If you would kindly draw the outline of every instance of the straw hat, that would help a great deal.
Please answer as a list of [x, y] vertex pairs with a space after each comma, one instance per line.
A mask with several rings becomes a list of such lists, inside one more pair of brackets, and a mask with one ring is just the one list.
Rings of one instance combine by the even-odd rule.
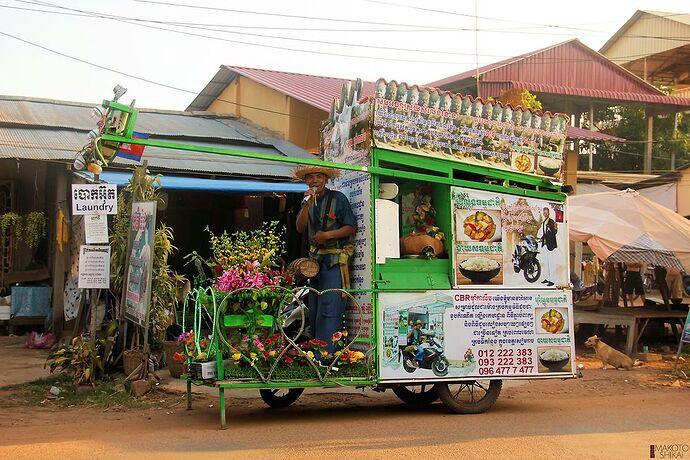
[[341, 173], [339, 170], [331, 168], [320, 166], [315, 166], [309, 165], [307, 166], [303, 166], [296, 168], [293, 172], [294, 177], [301, 180], [304, 180], [306, 175], [316, 173], [320, 173], [324, 175], [329, 179], [333, 179], [339, 177]]

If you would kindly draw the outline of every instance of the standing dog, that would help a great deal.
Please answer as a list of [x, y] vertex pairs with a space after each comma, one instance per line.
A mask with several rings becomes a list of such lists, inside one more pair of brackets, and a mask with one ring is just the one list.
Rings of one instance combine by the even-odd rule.
[[595, 335], [587, 339], [585, 345], [594, 349], [597, 356], [603, 363], [603, 369], [607, 369], [609, 363], [616, 368], [624, 368], [629, 371], [633, 367], [634, 363], [632, 359], [626, 355], [601, 341], [596, 335]]

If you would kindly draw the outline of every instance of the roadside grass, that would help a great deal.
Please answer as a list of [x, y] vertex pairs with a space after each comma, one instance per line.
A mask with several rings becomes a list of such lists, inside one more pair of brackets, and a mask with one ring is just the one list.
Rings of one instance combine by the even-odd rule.
[[678, 364], [676, 368], [673, 372], [674, 377], [687, 381], [690, 381], [690, 353], [684, 352], [679, 355]]
[[[124, 384], [124, 378], [108, 377], [98, 382], [95, 387], [87, 386], [75, 386], [66, 376], [56, 375], [24, 383], [7, 386], [0, 388], [0, 407], [10, 407], [19, 405], [36, 406], [72, 407], [76, 406], [108, 409], [143, 409], [155, 407], [168, 407], [182, 403], [185, 396], [155, 386], [149, 393], [139, 398], [133, 397]], [[60, 389], [59, 394], [55, 395], [50, 392], [51, 386]]]

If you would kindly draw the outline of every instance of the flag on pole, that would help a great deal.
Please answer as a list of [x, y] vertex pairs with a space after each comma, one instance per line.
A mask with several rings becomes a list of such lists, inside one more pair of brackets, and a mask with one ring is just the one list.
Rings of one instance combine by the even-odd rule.
[[[145, 145], [126, 143], [122, 143], [117, 151], [116, 155], [120, 157], [140, 162], [145, 148]], [[132, 137], [134, 139], [148, 139], [150, 136], [150, 134], [141, 133], [137, 132], [133, 132]]]

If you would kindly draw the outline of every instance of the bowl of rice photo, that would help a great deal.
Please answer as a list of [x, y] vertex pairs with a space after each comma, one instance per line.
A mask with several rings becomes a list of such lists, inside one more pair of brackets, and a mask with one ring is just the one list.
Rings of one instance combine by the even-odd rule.
[[539, 350], [539, 362], [551, 372], [556, 372], [561, 371], [566, 364], [570, 362], [570, 356], [568, 352], [558, 348], [547, 348], [545, 349]]
[[500, 272], [500, 264], [495, 260], [486, 257], [478, 256], [476, 257], [471, 257], [459, 263], [458, 268], [462, 275], [476, 284], [487, 283]]

